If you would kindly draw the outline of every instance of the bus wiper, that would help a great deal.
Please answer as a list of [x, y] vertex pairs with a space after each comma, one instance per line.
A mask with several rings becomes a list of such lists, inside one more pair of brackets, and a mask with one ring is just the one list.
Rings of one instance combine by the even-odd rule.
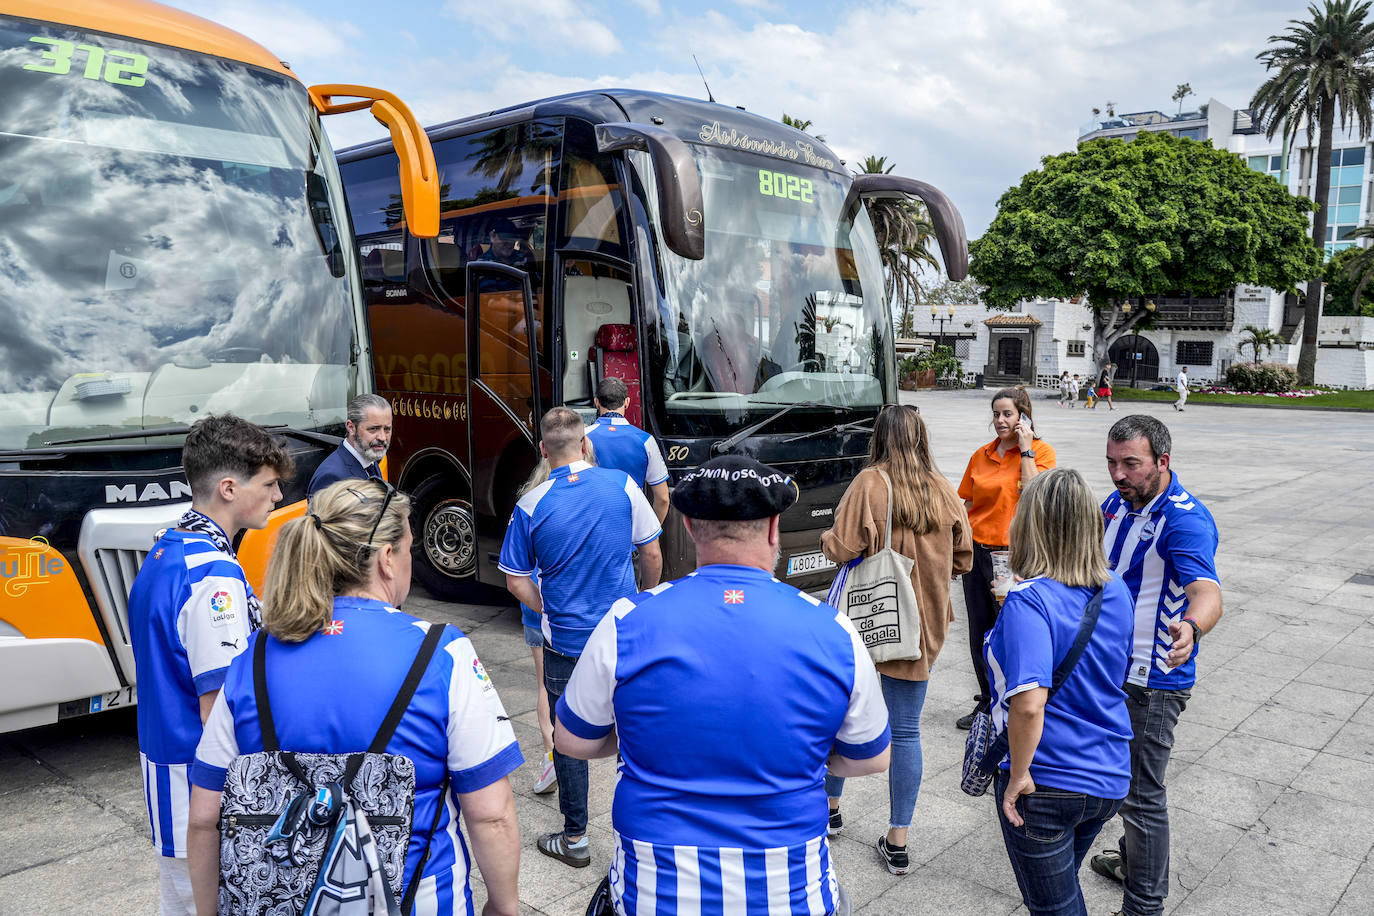
[[132, 429], [95, 435], [55, 440], [43, 444], [46, 446], [56, 446], [121, 440], [135, 438], [183, 434], [189, 430], [189, 426], [181, 425], [168, 426], [143, 429]]
[[824, 435], [861, 431], [870, 432], [874, 429], [870, 421], [861, 420], [835, 425], [824, 429], [808, 432], [783, 440], [784, 444], [790, 443]]
[[742, 442], [779, 418], [796, 408], [823, 408], [837, 410], [846, 410], [847, 408], [837, 405], [822, 402], [810, 401], [786, 402], [762, 402], [756, 401], [752, 404], [775, 404], [786, 403], [782, 409], [726, 438], [713, 444], [711, 451], [718, 455], [729, 453]]
[[[142, 429], [131, 429], [87, 436], [56, 440], [44, 443], [44, 447], [49, 447], [117, 441], [138, 438], [177, 435], [183, 435], [189, 431], [189, 427], [184, 425], [171, 425]], [[312, 443], [331, 447], [335, 446], [341, 441], [340, 437], [315, 432], [282, 425], [269, 425], [262, 427], [270, 432], [286, 435]]]

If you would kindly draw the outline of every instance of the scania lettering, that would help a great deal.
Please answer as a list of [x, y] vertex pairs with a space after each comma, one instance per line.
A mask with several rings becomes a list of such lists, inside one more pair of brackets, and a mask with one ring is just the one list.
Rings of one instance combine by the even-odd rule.
[[[833, 506], [864, 462], [876, 412], [896, 399], [893, 335], [879, 252], [863, 200], [872, 196], [919, 196], [931, 212], [949, 277], [966, 275], [967, 249], [961, 218], [945, 196], [925, 183], [888, 175], [851, 175], [821, 141], [772, 121], [713, 103], [624, 89], [548, 98], [429, 128], [443, 193], [438, 237], [414, 238], [397, 210], [396, 145], [383, 141], [340, 151], [340, 161], [362, 258], [378, 390], [399, 405], [391, 456], [400, 486], [414, 494], [420, 581], [434, 594], [459, 598], [505, 582], [494, 561], [519, 487], [536, 462], [536, 421], [551, 405], [566, 404], [592, 419], [595, 384], [607, 374], [624, 378], [630, 391], [627, 419], [657, 436], [673, 482], [716, 454], [745, 452], [790, 474], [802, 490], [799, 502], [783, 516], [779, 576], [804, 589], [822, 586], [835, 566], [818, 549]], [[695, 565], [691, 543], [674, 511], [664, 527], [665, 576], [683, 575]], [[418, 370], [416, 355], [438, 347], [454, 354]]]
[[371, 388], [371, 358], [357, 257], [337, 166], [319, 116], [368, 107], [408, 152], [394, 160], [398, 218], [415, 237], [433, 236], [438, 226], [436, 174], [428, 140], [403, 103], [386, 92], [350, 85], [306, 86], [269, 50], [212, 22], [144, 0], [0, 1], [0, 303], [0, 732], [131, 704], [138, 694], [127, 619], [127, 592], [157, 530], [175, 522], [189, 505], [190, 490], [180, 468], [181, 443], [190, 424], [210, 413], [232, 412], [278, 430], [289, 443], [298, 467], [268, 530], [244, 537], [238, 553], [259, 588], [276, 527], [303, 511], [304, 488], [315, 467], [338, 443], [348, 399]]

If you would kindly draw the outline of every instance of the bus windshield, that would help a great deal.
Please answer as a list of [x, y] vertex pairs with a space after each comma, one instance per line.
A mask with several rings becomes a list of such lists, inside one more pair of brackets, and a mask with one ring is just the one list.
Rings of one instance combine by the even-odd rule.
[[[661, 384], [661, 397], [651, 398], [663, 433], [669, 435], [721, 435], [799, 401], [876, 412], [893, 389], [891, 325], [884, 303], [880, 256], [866, 212], [861, 206], [848, 219], [842, 211], [849, 182], [832, 172], [781, 160], [705, 146], [693, 146], [702, 181], [706, 216], [706, 257], [699, 261], [686, 260], [660, 245], [656, 253], [661, 286], [657, 309], [657, 346], [651, 347], [650, 365], [655, 390]], [[768, 430], [808, 429], [835, 423], [835, 411], [828, 406], [795, 408]], [[648, 155], [632, 152], [637, 193], [652, 212], [648, 225], [659, 223]]]
[[356, 382], [356, 267], [336, 166], [304, 88], [298, 82], [245, 64], [60, 26], [0, 20], [0, 278], [0, 449], [40, 447], [58, 440], [193, 422], [205, 413], [230, 411], [259, 422], [311, 427], [342, 422], [343, 408]]

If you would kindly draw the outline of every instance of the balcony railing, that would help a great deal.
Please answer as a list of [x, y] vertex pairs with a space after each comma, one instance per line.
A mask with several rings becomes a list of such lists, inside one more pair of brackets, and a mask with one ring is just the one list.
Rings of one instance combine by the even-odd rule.
[[[1178, 329], [1186, 328], [1228, 330], [1234, 322], [1234, 304], [1230, 297], [1183, 297], [1155, 296], [1144, 300], [1155, 304], [1154, 327]], [[1133, 302], [1133, 308], [1140, 308], [1144, 304], [1138, 300]]]

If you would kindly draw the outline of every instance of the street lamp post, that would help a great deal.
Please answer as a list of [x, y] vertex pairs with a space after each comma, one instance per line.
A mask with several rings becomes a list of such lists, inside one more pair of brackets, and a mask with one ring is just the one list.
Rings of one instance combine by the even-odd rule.
[[930, 310], [933, 323], [938, 322], [938, 339], [937, 346], [943, 346], [943, 328], [946, 323], [953, 320], [955, 313], [955, 307], [952, 305], [948, 305], [947, 314], [943, 315], [938, 314], [938, 307], [932, 305]]

